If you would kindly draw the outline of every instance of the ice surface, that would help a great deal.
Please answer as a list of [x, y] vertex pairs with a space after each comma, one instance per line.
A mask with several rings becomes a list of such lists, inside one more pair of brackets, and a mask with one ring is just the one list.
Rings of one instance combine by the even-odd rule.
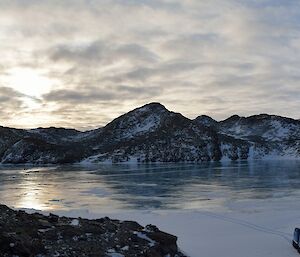
[[[135, 220], [144, 226], [148, 224], [155, 224], [162, 230], [178, 236], [180, 249], [192, 257], [204, 256], [209, 257], [227, 256], [234, 257], [295, 257], [299, 255], [291, 245], [293, 231], [296, 226], [300, 226], [300, 162], [294, 161], [258, 161], [256, 162], [229, 162], [198, 165], [183, 164], [137, 165], [109, 165], [84, 167], [80, 166], [64, 166], [37, 168], [26, 170], [22, 167], [1, 167], [0, 176], [0, 202], [18, 208], [25, 208], [29, 211], [41, 210], [45, 213], [53, 213], [66, 216], [89, 218], [97, 218], [105, 216], [123, 220]], [[60, 199], [60, 201], [51, 201], [51, 199]]]
[[[197, 257], [201, 256], [212, 257], [222, 256], [239, 257], [294, 257], [299, 256], [292, 246], [291, 243], [294, 227], [299, 225], [300, 204], [293, 205], [293, 199], [289, 199], [288, 203], [281, 204], [277, 201], [268, 203], [265, 201], [248, 201], [231, 207], [231, 209], [226, 211], [216, 211], [178, 210], [144, 211], [122, 211], [119, 213], [104, 214], [114, 218], [128, 220], [137, 220], [141, 225], [151, 224], [155, 224], [161, 229], [178, 236], [180, 249], [190, 257]], [[88, 218], [95, 218], [105, 215], [101, 213], [90, 213], [84, 216]], [[58, 214], [67, 214], [76, 215], [76, 212], [58, 212]]]

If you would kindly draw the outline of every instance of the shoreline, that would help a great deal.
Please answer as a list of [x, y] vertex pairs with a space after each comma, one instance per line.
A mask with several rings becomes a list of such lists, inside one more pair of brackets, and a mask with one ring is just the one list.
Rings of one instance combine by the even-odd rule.
[[0, 205], [0, 256], [7, 257], [17, 256], [24, 257], [38, 256], [43, 257], [61, 256], [66, 257], [72, 256], [83, 257], [91, 256], [123, 257], [136, 257], [140, 256], [155, 257], [181, 257], [185, 256], [179, 250], [177, 244], [177, 237], [159, 230], [155, 225], [148, 225], [144, 227], [133, 221], [122, 221], [115, 219], [111, 219], [107, 217], [95, 219], [74, 218], [70, 218], [53, 214], [46, 215], [36, 212], [30, 214], [22, 210], [13, 210], [4, 205]]

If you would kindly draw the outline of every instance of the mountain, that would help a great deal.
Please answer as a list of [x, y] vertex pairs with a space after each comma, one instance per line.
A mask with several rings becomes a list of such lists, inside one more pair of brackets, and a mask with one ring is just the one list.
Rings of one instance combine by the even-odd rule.
[[77, 162], [88, 163], [132, 161], [137, 162], [195, 162], [229, 160], [262, 159], [274, 158], [281, 159], [300, 159], [300, 121], [279, 116], [263, 114], [246, 117], [235, 115], [225, 120], [219, 122], [206, 115], [200, 116], [193, 120], [186, 118], [182, 114], [169, 111], [159, 103], [150, 103], [129, 112], [115, 119], [104, 127], [94, 130], [82, 132], [73, 129], [57, 128], [42, 128], [27, 130], [0, 127], [0, 159], [2, 163], [34, 163], [38, 164], [73, 163]]
[[249, 142], [251, 145], [250, 154], [253, 159], [262, 158], [299, 158], [300, 154], [300, 121], [289, 118], [273, 115], [261, 114], [259, 115], [255, 115], [248, 117], [240, 117], [236, 115], [218, 123], [218, 132], [221, 134], [225, 134]]
[[300, 136], [300, 121], [289, 118], [273, 115], [263, 114], [258, 115], [254, 115], [249, 117], [240, 117], [235, 115], [219, 123], [220, 130], [235, 137], [254, 141], [258, 140], [275, 142], [290, 141], [299, 140]]
[[32, 130], [20, 130], [2, 127], [0, 130], [0, 157], [2, 163], [10, 163], [14, 164], [25, 163], [39, 163], [43, 164], [50, 163], [64, 163], [80, 161], [84, 155], [84, 149], [81, 149], [75, 141], [76, 136], [82, 132], [70, 129], [58, 128], [40, 128]]
[[204, 126], [211, 127], [215, 127], [218, 123], [217, 121], [210, 117], [206, 115], [200, 115], [202, 116], [198, 116], [194, 121], [199, 124]]
[[104, 161], [111, 158], [114, 162], [133, 160], [145, 162], [152, 161], [164, 161], [168, 162], [185, 161], [207, 161], [211, 159], [219, 159], [219, 156], [215, 157], [213, 152], [214, 150], [213, 144], [209, 145], [213, 139], [207, 128], [199, 126], [192, 121], [178, 113], [170, 112], [163, 105], [156, 103], [152, 103], [136, 109], [116, 119], [107, 125], [95, 136], [93, 140], [89, 139], [89, 141], [95, 151], [93, 156], [89, 157], [89, 161]]

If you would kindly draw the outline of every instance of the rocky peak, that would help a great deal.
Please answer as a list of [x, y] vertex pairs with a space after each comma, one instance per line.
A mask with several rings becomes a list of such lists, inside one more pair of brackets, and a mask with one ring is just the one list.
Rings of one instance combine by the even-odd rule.
[[119, 136], [123, 138], [131, 137], [135, 135], [153, 131], [159, 127], [162, 120], [171, 113], [162, 105], [158, 103], [151, 103], [135, 109], [117, 118], [110, 123], [104, 127], [104, 131], [108, 132], [113, 130], [119, 133]]
[[223, 124], [229, 123], [233, 123], [238, 121], [242, 119], [244, 117], [240, 117], [239, 115], [233, 115], [228, 118], [220, 122], [221, 123], [225, 123]]
[[223, 133], [236, 137], [240, 138], [244, 138], [267, 141], [275, 141], [290, 140], [299, 138], [300, 130], [300, 123], [297, 121], [292, 119], [274, 115], [262, 114], [245, 117], [233, 116], [224, 121], [220, 122], [220, 128]]
[[146, 110], [161, 111], [167, 111], [167, 110], [165, 106], [157, 102], [152, 102], [147, 104], [144, 105], [144, 106], [134, 109], [137, 110]]
[[195, 120], [194, 118], [194, 122], [196, 122], [196, 123], [207, 127], [216, 126], [218, 122], [212, 118], [206, 115], [200, 115], [202, 116], [198, 116]]

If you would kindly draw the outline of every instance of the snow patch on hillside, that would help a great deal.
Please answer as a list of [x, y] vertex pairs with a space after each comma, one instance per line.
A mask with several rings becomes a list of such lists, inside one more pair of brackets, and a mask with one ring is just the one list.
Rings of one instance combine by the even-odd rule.
[[160, 123], [160, 116], [155, 115], [151, 115], [140, 121], [137, 120], [135, 116], [130, 119], [126, 121], [129, 122], [133, 124], [133, 126], [122, 133], [122, 138], [131, 138], [139, 134], [142, 134], [146, 132], [150, 132], [155, 130], [158, 126]]
[[286, 139], [290, 136], [292, 135], [293, 129], [294, 127], [291, 125], [286, 125], [284, 126], [280, 121], [276, 120], [272, 120], [269, 125], [271, 128], [262, 135], [263, 138], [270, 141], [278, 141]]

